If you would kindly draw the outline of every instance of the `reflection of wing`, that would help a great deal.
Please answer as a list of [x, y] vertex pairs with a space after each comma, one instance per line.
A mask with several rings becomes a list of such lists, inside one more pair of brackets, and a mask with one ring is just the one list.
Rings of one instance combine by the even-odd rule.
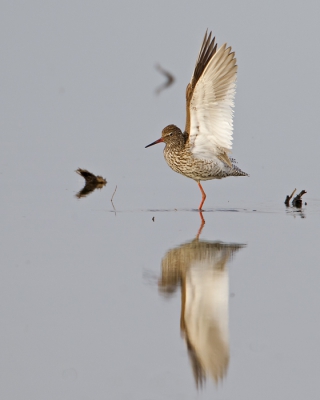
[[201, 386], [208, 373], [217, 382], [224, 377], [227, 370], [229, 359], [228, 305], [229, 292], [228, 275], [226, 264], [234, 252], [245, 246], [238, 244], [226, 244], [218, 242], [208, 242], [195, 240], [190, 243], [185, 244], [178, 248], [170, 250], [162, 260], [162, 278], [160, 282], [161, 288], [168, 287], [172, 288], [177, 282], [181, 282], [182, 297], [181, 318], [181, 330], [184, 335], [197, 386]]
[[[207, 261], [195, 262], [191, 267], [186, 277], [186, 298], [184, 318], [188, 340], [197, 355], [198, 360], [204, 371], [210, 373], [216, 382], [223, 378], [227, 369], [229, 358], [228, 306], [229, 289], [228, 280], [228, 273], [227, 269], [216, 269], [209, 259]], [[202, 380], [196, 378], [200, 384]]]

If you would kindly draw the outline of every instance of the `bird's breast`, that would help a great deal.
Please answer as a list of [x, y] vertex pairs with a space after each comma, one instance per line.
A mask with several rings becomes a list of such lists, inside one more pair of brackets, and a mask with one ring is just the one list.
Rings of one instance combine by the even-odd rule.
[[203, 160], [195, 158], [189, 149], [185, 147], [185, 148], [177, 150], [178, 149], [171, 149], [170, 147], [166, 146], [164, 150], [164, 157], [168, 165], [172, 169], [176, 172], [188, 177], [197, 181], [204, 180], [219, 179], [226, 175], [224, 175], [220, 165], [219, 160]]

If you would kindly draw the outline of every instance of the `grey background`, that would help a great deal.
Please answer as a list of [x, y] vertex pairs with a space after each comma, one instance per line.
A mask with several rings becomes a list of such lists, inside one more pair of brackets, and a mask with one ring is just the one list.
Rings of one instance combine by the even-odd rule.
[[[319, 54], [319, 2], [255, 1], [144, 2], [2, 1], [0, 16], [1, 73], [0, 108], [1, 249], [0, 308], [0, 398], [33, 399], [152, 399], [237, 398], [284, 399], [316, 398], [318, 391], [319, 349], [318, 292], [320, 186], [318, 174]], [[206, 27], [213, 31], [219, 44], [227, 42], [236, 53], [239, 67], [235, 112], [233, 155], [251, 178], [234, 178], [203, 183], [207, 194], [203, 239], [248, 244], [230, 264], [230, 292], [236, 295], [230, 299], [230, 365], [226, 379], [217, 387], [209, 379], [203, 391], [196, 391], [184, 343], [179, 334], [180, 294], [167, 302], [158, 293], [157, 284], [162, 256], [170, 249], [192, 239], [196, 235], [200, 220], [195, 210], [200, 200], [200, 193], [194, 182], [172, 172], [163, 160], [161, 144], [146, 150], [144, 146], [159, 138], [164, 126], [173, 123], [184, 128], [186, 89]], [[83, 179], [73, 172], [78, 166], [107, 177], [107, 187], [78, 201], [73, 195], [83, 186]], [[283, 207], [284, 197], [295, 188], [308, 190], [303, 215]], [[158, 62], [176, 77], [176, 83], [156, 97], [155, 90], [165, 79], [153, 67]], [[114, 201], [117, 211], [115, 216], [110, 200], [117, 184]]]

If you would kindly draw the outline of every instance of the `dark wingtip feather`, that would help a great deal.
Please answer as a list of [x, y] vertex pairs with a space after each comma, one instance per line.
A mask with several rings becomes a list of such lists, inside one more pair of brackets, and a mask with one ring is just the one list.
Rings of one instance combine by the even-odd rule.
[[211, 30], [208, 36], [208, 28], [206, 31], [198, 57], [193, 74], [192, 85], [194, 87], [201, 76], [204, 70], [209, 62], [216, 52], [217, 46], [215, 42], [215, 37], [212, 38], [212, 32]]
[[217, 44], [215, 42], [215, 37], [212, 38], [212, 34], [211, 30], [208, 36], [208, 28], [205, 33], [203, 41], [200, 50], [196, 63], [191, 81], [188, 85], [186, 89], [186, 104], [187, 112], [186, 121], [185, 132], [189, 133], [190, 129], [190, 113], [189, 106], [193, 93], [195, 87], [199, 79], [203, 73], [206, 67], [216, 52], [217, 48]]

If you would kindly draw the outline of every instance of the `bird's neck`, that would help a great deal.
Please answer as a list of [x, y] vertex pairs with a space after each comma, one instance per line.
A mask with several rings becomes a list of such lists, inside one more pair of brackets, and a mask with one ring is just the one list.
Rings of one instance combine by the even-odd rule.
[[172, 151], [179, 152], [183, 150], [185, 148], [188, 138], [189, 135], [185, 132], [183, 133], [181, 132], [175, 139], [167, 143], [166, 144], [166, 151]]

